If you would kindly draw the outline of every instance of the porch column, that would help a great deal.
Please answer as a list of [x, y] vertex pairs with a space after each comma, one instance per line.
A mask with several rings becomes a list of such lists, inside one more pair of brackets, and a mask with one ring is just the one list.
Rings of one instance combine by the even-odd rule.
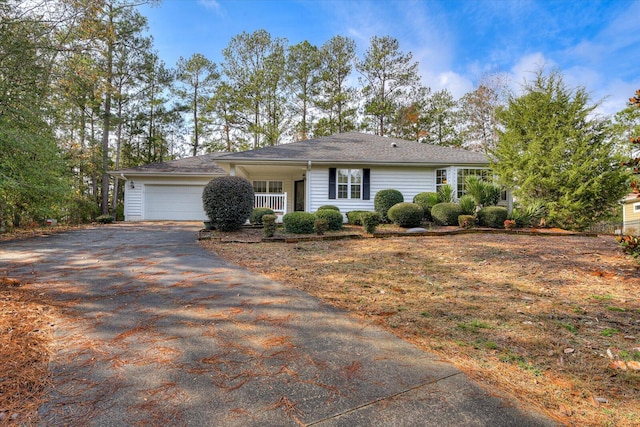
[[231, 176], [235, 176], [236, 174], [236, 165], [233, 163], [230, 164], [230, 168], [229, 175]]
[[307, 166], [307, 168], [305, 176], [305, 211], [307, 212], [311, 212], [310, 208], [311, 194], [311, 169], [312, 163], [309, 159]]

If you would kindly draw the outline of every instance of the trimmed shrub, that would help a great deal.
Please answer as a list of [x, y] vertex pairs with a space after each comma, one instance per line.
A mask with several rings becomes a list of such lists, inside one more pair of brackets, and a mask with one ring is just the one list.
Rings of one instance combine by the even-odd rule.
[[237, 231], [249, 218], [253, 210], [254, 196], [253, 184], [244, 178], [237, 176], [226, 176], [213, 179], [205, 186], [202, 197], [204, 210], [215, 228], [222, 231]]
[[251, 214], [249, 219], [251, 224], [255, 225], [259, 225], [263, 224], [263, 219], [262, 219], [264, 215], [273, 215], [274, 213], [273, 209], [262, 207], [258, 207], [260, 208], [254, 208]]
[[114, 222], [115, 220], [116, 219], [112, 216], [107, 214], [108, 215], [101, 215], [96, 218], [96, 221], [103, 224], [109, 224]]
[[472, 215], [468, 215], [464, 214], [458, 217], [458, 223], [461, 228], [463, 228], [467, 229], [471, 228], [475, 225], [476, 217]]
[[317, 217], [313, 214], [308, 212], [291, 212], [284, 215], [283, 220], [284, 227], [286, 232], [297, 234], [312, 234], [314, 231], [314, 223]]
[[508, 214], [507, 208], [498, 206], [489, 206], [483, 208], [477, 213], [479, 225], [492, 228], [504, 228], [504, 222], [507, 218]]
[[385, 189], [377, 192], [374, 199], [374, 207], [375, 211], [379, 213], [381, 217], [383, 222], [388, 222], [387, 211], [393, 206], [398, 203], [404, 202], [404, 198], [401, 192], [397, 190], [393, 189]]
[[262, 216], [263, 230], [263, 234], [267, 237], [273, 237], [275, 233], [276, 229], [276, 225], [277, 215], [273, 214], [267, 214]]
[[434, 192], [423, 192], [417, 194], [413, 199], [413, 203], [420, 205], [424, 211], [424, 218], [429, 221], [432, 221], [431, 212], [431, 208], [440, 202], [438, 193]]
[[347, 219], [348, 224], [353, 225], [363, 225], [361, 219], [362, 214], [367, 213], [369, 212], [367, 211], [355, 210], [357, 211], [350, 211], [346, 213]]
[[409, 228], [410, 227], [416, 227], [420, 225], [423, 217], [424, 217], [424, 210], [419, 204], [402, 202], [395, 205], [390, 208], [387, 213], [390, 220], [395, 224], [401, 227]]
[[445, 226], [458, 224], [458, 217], [463, 214], [459, 204], [455, 203], [439, 203], [432, 208], [431, 213], [433, 220], [437, 225], [441, 225]]
[[317, 209], [318, 211], [323, 210], [332, 210], [340, 212], [340, 210], [337, 206], [333, 205], [325, 205], [321, 206]]
[[319, 235], [323, 235], [326, 230], [327, 232], [328, 226], [328, 221], [324, 219], [319, 218], [314, 221], [313, 229], [315, 233]]
[[468, 215], [475, 215], [476, 203], [473, 197], [468, 195], [465, 195], [460, 198], [459, 202], [458, 202], [462, 210], [463, 214]]
[[343, 222], [344, 220], [343, 215], [339, 212], [335, 210], [329, 209], [320, 209], [315, 214], [317, 218], [326, 220], [328, 224], [328, 230], [334, 231], [341, 230], [343, 226]]
[[376, 228], [381, 222], [381, 215], [377, 212], [366, 212], [361, 215], [362, 224], [366, 233], [372, 234], [375, 232]]

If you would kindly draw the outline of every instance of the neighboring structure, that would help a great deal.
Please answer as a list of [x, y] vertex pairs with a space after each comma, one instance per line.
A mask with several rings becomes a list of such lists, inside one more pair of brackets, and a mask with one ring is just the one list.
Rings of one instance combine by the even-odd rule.
[[[490, 174], [488, 159], [483, 154], [462, 149], [437, 146], [398, 139], [358, 133], [345, 133], [298, 142], [241, 152], [204, 156], [113, 172], [113, 176], [122, 173], [129, 182], [125, 187], [125, 220], [177, 219], [203, 220], [202, 204], [196, 197], [210, 179], [225, 173], [245, 177], [254, 184], [256, 207], [270, 207], [281, 216], [288, 212], [297, 211], [315, 212], [320, 206], [329, 204], [338, 206], [343, 213], [353, 210], [373, 210], [375, 193], [380, 190], [393, 188], [401, 191], [406, 201], [411, 201], [417, 193], [436, 190], [440, 185], [449, 184], [456, 190], [458, 198], [464, 194], [464, 179], [470, 175], [486, 176]], [[187, 202], [187, 187], [192, 195]], [[209, 162], [210, 170], [204, 167]]]
[[640, 194], [636, 193], [631, 193], [622, 201], [623, 211], [623, 233], [626, 234], [640, 235]]

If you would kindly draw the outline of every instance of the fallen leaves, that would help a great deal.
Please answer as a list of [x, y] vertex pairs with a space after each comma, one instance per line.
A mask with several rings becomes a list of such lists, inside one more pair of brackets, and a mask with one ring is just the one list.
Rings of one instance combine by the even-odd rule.
[[[502, 388], [536, 405], [564, 422], [570, 417], [572, 425], [591, 426], [607, 425], [632, 426], [639, 424], [637, 402], [640, 398], [639, 346], [635, 337], [640, 336], [640, 301], [638, 297], [640, 269], [622, 253], [613, 238], [555, 237], [476, 234], [440, 237], [410, 237], [328, 242], [300, 242], [295, 245], [279, 243], [249, 245], [202, 243], [228, 260], [284, 283], [298, 287], [326, 301], [387, 327], [390, 331], [453, 363], [492, 387]], [[606, 405], [587, 396], [604, 399], [610, 412], [606, 413], [592, 404]], [[472, 323], [493, 325], [489, 328], [461, 327]], [[618, 360], [620, 368], [608, 366]], [[612, 357], [603, 356], [610, 347]]]

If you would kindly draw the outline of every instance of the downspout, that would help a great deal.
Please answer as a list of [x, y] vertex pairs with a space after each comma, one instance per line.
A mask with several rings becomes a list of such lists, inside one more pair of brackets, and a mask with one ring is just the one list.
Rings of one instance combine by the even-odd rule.
[[[124, 175], [122, 172], [120, 175], [124, 182], [124, 194], [123, 209], [124, 219], [125, 223], [127, 221], [128, 211], [128, 199], [127, 195], [129, 190], [128, 185], [128, 180]], [[114, 214], [115, 216], [115, 211]]]
[[311, 184], [310, 175], [312, 163], [309, 159], [307, 166], [307, 170], [305, 184], [305, 211], [307, 212], [311, 212], [310, 209], [310, 199], [311, 201], [310, 194]]

